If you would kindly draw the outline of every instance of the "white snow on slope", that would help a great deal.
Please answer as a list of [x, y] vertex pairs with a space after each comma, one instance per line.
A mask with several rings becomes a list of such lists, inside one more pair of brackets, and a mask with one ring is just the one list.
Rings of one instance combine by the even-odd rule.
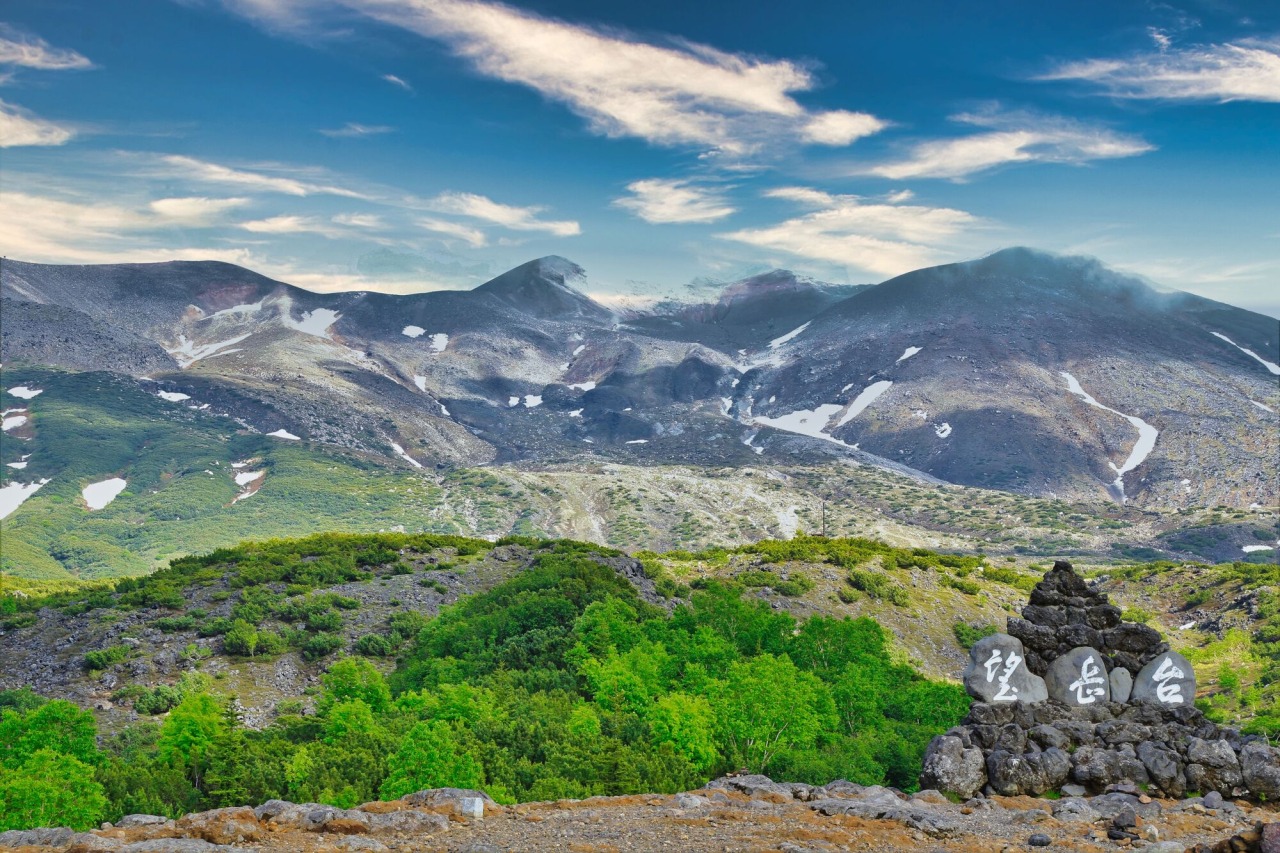
[[543, 401], [542, 395], [525, 395], [524, 400], [524, 404], [526, 408], [534, 408], [541, 405]]
[[321, 308], [313, 311], [303, 313], [300, 320], [295, 320], [288, 309], [281, 312], [281, 321], [288, 328], [313, 336], [324, 338], [331, 338], [326, 331], [342, 316], [334, 310]]
[[515, 407], [519, 405], [520, 401], [520, 397], [516, 396], [510, 396], [508, 402], [508, 407]]
[[784, 345], [802, 333], [808, 328], [812, 321], [808, 321], [799, 327], [784, 335], [769, 341], [768, 348], [772, 350]]
[[7, 392], [19, 398], [29, 400], [42, 393], [44, 389], [34, 389], [24, 385], [20, 385], [9, 389]]
[[582, 353], [585, 349], [587, 345], [583, 344], [575, 348], [571, 356], [575, 358]]
[[415, 338], [419, 337], [425, 333], [425, 328], [415, 325], [406, 325], [402, 330], [402, 335], [407, 336], [411, 338]]
[[1138, 429], [1139, 436], [1128, 458], [1122, 466], [1118, 467], [1112, 462], [1107, 462], [1118, 475], [1113, 484], [1118, 491], [1122, 502], [1127, 502], [1124, 493], [1123, 475], [1139, 466], [1153, 449], [1159, 434], [1158, 430], [1138, 417], [1125, 414], [1102, 404], [1086, 392], [1072, 374], [1064, 371], [1059, 372], [1067, 381], [1070, 392], [1081, 397], [1090, 405], [1123, 417]]
[[15, 462], [7, 463], [7, 467], [13, 468], [19, 470], [25, 469], [29, 463], [26, 461], [17, 461]]
[[1249, 545], [1245, 546], [1242, 546], [1242, 551], [1246, 553], [1252, 553], [1262, 551], [1269, 551], [1274, 550], [1274, 546], [1262, 545]]
[[116, 477], [88, 485], [82, 489], [82, 495], [90, 510], [99, 510], [110, 504], [127, 486], [127, 481], [121, 478]]
[[265, 471], [258, 471], [254, 472], [237, 472], [234, 477], [235, 483], [239, 486], [244, 486], [249, 484], [265, 475]]
[[179, 347], [167, 350], [175, 359], [181, 368], [185, 368], [200, 360], [220, 354], [226, 354], [226, 348], [245, 340], [250, 337], [251, 333], [246, 333], [227, 340], [208, 344], [198, 345], [187, 339], [183, 333], [179, 335]]
[[433, 352], [440, 352], [444, 351], [448, 344], [450, 335], [442, 333], [436, 333], [431, 336], [431, 342], [430, 347]]
[[203, 319], [208, 320], [235, 315], [247, 315], [260, 313], [264, 307], [267, 297], [255, 303], [244, 303], [225, 309], [220, 310]]
[[952, 432], [952, 428], [950, 424], [945, 422], [935, 427], [935, 434], [940, 438], [947, 438]]
[[28, 417], [24, 415], [11, 415], [3, 418], [0, 422], [0, 431], [7, 432], [23, 425], [28, 422]]
[[886, 380], [881, 380], [865, 388], [851, 403], [836, 425], [837, 429], [845, 425], [869, 406], [892, 386], [892, 381]]
[[642, 444], [646, 444], [650, 441], [646, 439], [639, 439], [635, 440], [629, 440], [624, 442], [629, 445]]
[[1259, 356], [1254, 352], [1236, 343], [1226, 336], [1217, 332], [1212, 332], [1213, 335], [1235, 347], [1245, 354], [1251, 357], [1263, 365], [1268, 371], [1274, 375], [1280, 375], [1280, 365], [1270, 362]]
[[413, 467], [421, 469], [423, 467], [421, 463], [411, 457], [407, 453], [399, 444], [392, 442], [391, 445], [396, 454], [406, 461], [410, 463]]
[[189, 395], [183, 393], [175, 392], [161, 391], [156, 394], [166, 401], [177, 402], [190, 399]]
[[921, 351], [922, 351], [922, 347], [913, 347], [907, 347], [902, 356], [897, 359], [895, 363], [899, 363], [910, 358]]
[[570, 384], [568, 387], [572, 389], [578, 390], [584, 392], [590, 391], [597, 387], [597, 383], [593, 381], [586, 381], [588, 382]]
[[7, 517], [44, 485], [52, 480], [43, 479], [29, 484], [24, 484], [12, 481], [0, 488], [0, 519]]
[[578, 409], [576, 410], [572, 410], [567, 413], [569, 418], [581, 418], [582, 416], [583, 409]]
[[414, 375], [413, 380], [418, 389], [423, 392], [426, 392], [426, 376]]
[[297, 441], [302, 439], [284, 429], [282, 429], [266, 434], [270, 437], [275, 437], [287, 440], [292, 440]]
[[823, 404], [812, 410], [800, 410], [774, 418], [763, 416], [756, 416], [752, 423], [832, 442], [847, 447], [851, 446], [822, 431], [830, 421], [843, 407], [838, 404]]
[[1271, 413], [1275, 413], [1275, 410], [1263, 403], [1250, 399], [1249, 402], [1259, 408], [1263, 410]]

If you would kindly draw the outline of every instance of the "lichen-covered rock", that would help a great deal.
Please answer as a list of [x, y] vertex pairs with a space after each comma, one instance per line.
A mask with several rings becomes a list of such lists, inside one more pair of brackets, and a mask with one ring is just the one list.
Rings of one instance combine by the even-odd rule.
[[1146, 664], [1135, 678], [1131, 699], [1134, 703], [1145, 702], [1170, 706], [1191, 706], [1195, 699], [1196, 681], [1192, 665], [1186, 658], [1176, 652], [1165, 651]]
[[1243, 778], [1239, 761], [1235, 752], [1227, 742], [1220, 740], [1207, 741], [1197, 737], [1189, 738], [1186, 752], [1187, 766], [1185, 771], [1189, 787], [1203, 792], [1216, 791], [1229, 796], [1232, 790], [1241, 785]]
[[1103, 748], [1085, 746], [1077, 749], [1071, 756], [1072, 765], [1071, 776], [1072, 780], [1092, 791], [1101, 791], [1118, 779], [1119, 773], [1118, 759], [1116, 754]]
[[920, 781], [921, 788], [938, 790], [953, 793], [964, 799], [972, 797], [987, 783], [986, 763], [981, 750], [977, 748], [965, 748], [959, 737], [939, 736], [932, 739], [925, 753]]
[[1050, 698], [1069, 706], [1087, 706], [1110, 701], [1110, 684], [1102, 654], [1097, 649], [1087, 646], [1079, 646], [1060, 656], [1051, 663], [1045, 675], [1045, 681]]
[[1264, 797], [1269, 801], [1280, 799], [1280, 751], [1261, 741], [1251, 741], [1241, 747], [1240, 760], [1243, 780], [1245, 785], [1255, 796]]
[[990, 704], [1033, 703], [1041, 702], [1048, 698], [1045, 681], [1027, 669], [1025, 648], [1019, 640], [1006, 634], [996, 634], [980, 640], [971, 647], [970, 662], [963, 675], [963, 682], [970, 695]]

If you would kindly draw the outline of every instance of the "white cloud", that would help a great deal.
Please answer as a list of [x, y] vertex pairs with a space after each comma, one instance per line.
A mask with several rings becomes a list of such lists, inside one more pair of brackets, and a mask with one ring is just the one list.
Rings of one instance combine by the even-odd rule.
[[733, 214], [736, 210], [717, 195], [678, 179], [647, 179], [633, 182], [626, 187], [633, 195], [613, 200], [614, 205], [630, 210], [649, 223], [705, 223], [717, 221]]
[[431, 208], [440, 212], [458, 214], [490, 222], [514, 230], [547, 232], [560, 237], [579, 235], [581, 230], [577, 221], [556, 221], [539, 219], [537, 215], [545, 209], [541, 207], [516, 207], [496, 202], [482, 195], [462, 192], [445, 192], [428, 203]]
[[476, 248], [484, 247], [487, 243], [487, 235], [481, 230], [458, 223], [432, 218], [420, 218], [415, 220], [417, 225], [426, 230], [461, 239]]
[[789, 200], [817, 209], [810, 213], [767, 227], [743, 229], [717, 235], [722, 238], [809, 259], [853, 267], [872, 274], [893, 275], [938, 262], [947, 244], [966, 230], [983, 223], [967, 212], [956, 209], [872, 202], [850, 195], [833, 195], [807, 187], [785, 187], [766, 192], [765, 196]]
[[987, 132], [953, 139], [927, 141], [917, 144], [906, 159], [871, 167], [865, 173], [893, 179], [920, 178], [945, 178], [958, 179], [1005, 164], [1028, 162], [1064, 163], [1078, 165], [1094, 160], [1135, 156], [1153, 150], [1153, 146], [1138, 137], [1064, 118], [1029, 114], [988, 111], [954, 116], [953, 121], [991, 129]]
[[69, 127], [40, 118], [20, 107], [0, 100], [0, 148], [27, 146], [59, 146], [71, 140], [75, 135], [75, 131]]
[[834, 146], [846, 146], [860, 138], [874, 134], [888, 126], [887, 122], [865, 113], [838, 110], [819, 113], [813, 116], [805, 125], [801, 133], [803, 139], [813, 143]]
[[414, 90], [412, 86], [405, 80], [393, 74], [382, 75], [381, 79], [406, 91], [412, 93]]
[[158, 168], [168, 176], [213, 184], [234, 186], [298, 196], [325, 194], [351, 198], [366, 199], [363, 194], [337, 186], [315, 183], [294, 178], [229, 167], [181, 155], [166, 155], [159, 159]]
[[365, 125], [348, 121], [342, 128], [332, 129], [320, 129], [319, 134], [334, 138], [358, 138], [384, 134], [392, 132], [396, 129], [385, 125]]
[[89, 59], [73, 50], [52, 47], [44, 40], [21, 32], [7, 25], [0, 24], [0, 64], [17, 66], [41, 70], [79, 70], [94, 67]]
[[228, 211], [249, 204], [249, 199], [243, 198], [173, 197], [152, 201], [148, 206], [157, 216], [172, 224], [193, 225], [207, 225], [217, 220]]
[[1037, 80], [1081, 80], [1095, 84], [1117, 97], [1140, 99], [1280, 102], [1280, 37], [1265, 39], [1244, 39], [1234, 43], [1199, 45], [1173, 50], [1166, 35], [1153, 31], [1151, 36], [1157, 40], [1158, 52], [1139, 54], [1122, 59], [1097, 59], [1066, 63]]
[[376, 19], [423, 36], [447, 42], [480, 73], [504, 81], [528, 86], [586, 118], [594, 132], [613, 137], [634, 136], [659, 145], [694, 145], [740, 156], [782, 139], [841, 146], [884, 126], [872, 116], [844, 111], [810, 112], [791, 96], [815, 87], [815, 77], [800, 64], [724, 52], [705, 45], [673, 40], [669, 45], [650, 44], [630, 37], [542, 17], [504, 5], [470, 0], [341, 0], [345, 4]]
[[373, 214], [339, 214], [332, 217], [332, 221], [337, 224], [361, 228], [379, 228], [383, 226], [383, 221], [381, 217]]
[[313, 217], [296, 215], [279, 215], [270, 218], [241, 222], [237, 227], [253, 233], [279, 235], [313, 233], [332, 239], [349, 235], [347, 231]]

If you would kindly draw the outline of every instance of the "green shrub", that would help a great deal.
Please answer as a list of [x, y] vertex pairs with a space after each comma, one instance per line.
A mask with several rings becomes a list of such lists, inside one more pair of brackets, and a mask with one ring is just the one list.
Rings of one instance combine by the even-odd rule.
[[195, 616], [189, 615], [185, 615], [176, 617], [162, 617], [153, 621], [151, 624], [156, 628], [166, 633], [173, 633], [194, 630], [197, 624]]
[[957, 641], [963, 649], [969, 649], [979, 640], [997, 633], [998, 629], [992, 625], [977, 626], [962, 622], [956, 622], [953, 626], [953, 632]]
[[85, 669], [91, 671], [99, 671], [124, 660], [128, 657], [130, 650], [129, 646], [121, 644], [112, 646], [102, 650], [90, 652], [84, 656], [83, 663]]
[[359, 638], [354, 645], [353, 650], [358, 654], [373, 657], [384, 657], [390, 655], [393, 651], [393, 646], [390, 640], [385, 636], [376, 634], [368, 634]]
[[314, 661], [333, 653], [342, 647], [343, 643], [342, 638], [332, 634], [320, 633], [312, 636], [306, 640], [302, 647], [302, 657], [308, 661]]
[[884, 600], [896, 606], [906, 606], [911, 602], [907, 591], [897, 584], [883, 575], [874, 572], [856, 569], [851, 569], [848, 576], [848, 583], [856, 589], [866, 594], [873, 599]]

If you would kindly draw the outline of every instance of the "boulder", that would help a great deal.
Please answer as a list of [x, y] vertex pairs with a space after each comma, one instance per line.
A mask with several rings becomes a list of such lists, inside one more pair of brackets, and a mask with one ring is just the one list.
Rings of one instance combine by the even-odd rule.
[[1186, 793], [1186, 783], [1181, 758], [1177, 752], [1162, 743], [1146, 741], [1139, 744], [1136, 749], [1137, 756], [1142, 762], [1147, 771], [1150, 782], [1154, 784], [1169, 798], [1180, 798]]
[[1133, 677], [1129, 670], [1121, 666], [1115, 666], [1109, 676], [1111, 696], [1112, 701], [1120, 703], [1127, 703], [1131, 697], [1133, 685]]
[[992, 704], [1033, 703], [1045, 701], [1048, 695], [1044, 680], [1032, 673], [1026, 666], [1026, 652], [1021, 641], [1006, 634], [996, 634], [977, 641], [971, 649], [970, 662], [963, 675], [964, 684], [969, 694], [983, 702]]
[[1172, 651], [1167, 651], [1154, 658], [1143, 667], [1134, 681], [1131, 699], [1134, 703], [1147, 702], [1169, 706], [1193, 707], [1196, 690], [1196, 683], [1193, 666], [1184, 656]]
[[1071, 756], [1072, 767], [1071, 774], [1072, 780], [1092, 791], [1102, 791], [1119, 778], [1119, 763], [1116, 754], [1103, 748], [1085, 746], [1077, 749]]
[[[926, 751], [919, 782], [921, 788], [953, 793], [965, 800], [973, 796], [987, 783], [986, 763], [981, 750], [975, 747], [966, 749], [960, 739], [952, 736], [939, 736], [932, 739]], [[833, 786], [827, 785], [830, 792]]]
[[1095, 648], [1088, 646], [1079, 646], [1060, 656], [1051, 663], [1045, 677], [1049, 698], [1073, 707], [1110, 702], [1110, 684], [1102, 654]]
[[1269, 801], [1280, 800], [1280, 752], [1263, 741], [1251, 741], [1242, 747], [1239, 755], [1244, 784], [1254, 796], [1264, 797]]
[[6, 848], [32, 846], [59, 847], [67, 846], [75, 834], [72, 829], [64, 827], [55, 828], [41, 828], [22, 830], [10, 830], [0, 834], [0, 848]]
[[419, 835], [428, 835], [448, 828], [448, 818], [442, 815], [412, 810], [404, 810], [390, 813], [369, 815], [369, 831]]
[[1188, 739], [1186, 754], [1187, 765], [1185, 773], [1189, 787], [1203, 792], [1216, 791], [1229, 796], [1234, 788], [1239, 787], [1243, 781], [1242, 771], [1236, 754], [1227, 742], [1220, 740], [1209, 741], [1196, 737]]
[[159, 815], [141, 814], [130, 814], [122, 817], [114, 824], [118, 828], [132, 828], [142, 826], [163, 825], [170, 819]]
[[200, 838], [213, 844], [227, 845], [256, 840], [260, 836], [261, 827], [253, 809], [246, 807], [230, 807], [185, 815], [177, 821], [176, 828], [185, 835]]

